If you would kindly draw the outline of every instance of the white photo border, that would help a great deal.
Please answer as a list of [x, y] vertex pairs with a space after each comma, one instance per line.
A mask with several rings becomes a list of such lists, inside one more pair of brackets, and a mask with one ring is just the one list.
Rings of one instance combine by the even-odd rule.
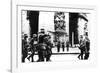
[[[40, 5], [36, 5], [32, 4], [34, 5], [27, 4], [23, 5], [25, 4], [19, 4], [13, 3], [12, 6], [12, 32], [11, 30], [12, 34], [12, 51], [11, 49], [12, 53], [12, 71], [13, 73], [17, 73], [21, 71], [23, 72], [24, 71], [38, 71], [38, 69], [40, 69], [39, 71], [50, 70], [63, 69], [74, 68], [78, 67], [77, 68], [83, 67], [81, 68], [94, 67], [96, 64], [97, 66], [97, 51], [96, 45], [93, 44], [96, 44], [96, 39], [97, 41], [96, 36], [97, 38], [96, 33], [96, 26], [95, 26], [97, 22], [96, 21], [96, 8], [94, 7], [91, 8], [91, 7], [84, 8], [84, 6], [80, 7], [82, 6], [78, 6], [81, 8], [77, 8], [77, 5], [75, 8], [75, 6], [70, 7], [68, 6], [67, 8], [67, 4], [65, 7], [59, 6], [61, 5], [52, 6], [52, 4], [48, 6]], [[75, 61], [75, 60], [67, 62], [68, 63], [64, 62], [57, 62], [41, 63], [35, 63], [25, 64], [25, 65], [21, 63], [21, 53], [18, 52], [21, 52], [21, 48], [20, 50], [21, 46], [21, 10], [24, 10], [22, 9], [31, 10], [35, 10], [42, 11], [40, 10], [51, 11], [57, 11], [70, 12], [74, 11], [72, 12], [81, 12], [90, 13], [92, 14], [92, 18], [90, 18], [94, 21], [91, 22], [90, 31], [92, 32], [90, 32], [92, 36], [91, 35], [92, 41], [93, 43], [92, 48], [96, 48], [96, 50], [92, 50], [94, 51], [93, 55], [93, 59], [92, 60], [82, 61]]]

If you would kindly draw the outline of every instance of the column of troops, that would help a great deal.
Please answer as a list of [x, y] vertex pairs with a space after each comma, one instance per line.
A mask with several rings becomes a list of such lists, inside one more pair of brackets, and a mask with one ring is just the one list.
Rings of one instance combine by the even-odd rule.
[[[44, 32], [40, 32], [42, 33], [38, 36], [35, 34], [34, 33], [32, 39], [31, 37], [29, 41], [27, 41], [28, 36], [27, 36], [25, 33], [23, 38], [22, 41], [22, 62], [25, 62], [26, 57], [30, 62], [31, 59], [31, 62], [34, 62], [34, 55], [37, 54], [38, 55], [38, 59], [37, 62], [46, 61], [44, 60], [49, 61], [51, 61], [50, 58], [52, 54], [53, 43], [52, 45], [51, 40], [51, 36], [47, 34], [45, 34]], [[90, 49], [90, 41], [88, 37], [86, 35], [84, 40], [82, 35], [80, 38], [79, 46], [78, 47], [80, 51], [80, 53], [78, 57], [79, 59], [83, 60], [83, 59], [87, 60], [89, 57], [90, 51], [89, 53]], [[60, 50], [61, 44], [62, 44], [62, 49], [64, 52], [65, 44], [63, 43], [59, 43], [61, 42], [59, 40], [56, 46], [57, 46], [57, 52], [61, 51]], [[66, 45], [67, 51], [69, 51], [69, 42], [66, 42]], [[36, 44], [35, 41], [38, 41]]]
[[[34, 62], [34, 55], [37, 54], [38, 55], [38, 59], [37, 62], [46, 61], [44, 60], [48, 61], [52, 61], [50, 59], [52, 52], [51, 50], [53, 46], [50, 39], [51, 39], [51, 36], [47, 34], [45, 34], [46, 33], [42, 32], [41, 33], [39, 36], [39, 37], [35, 34], [34, 33], [32, 39], [31, 37], [28, 43], [27, 39], [28, 37], [25, 33], [24, 36], [22, 40], [22, 62], [25, 62], [26, 57], [30, 62], [31, 59], [31, 62]], [[37, 41], [37, 43], [34, 42]]]

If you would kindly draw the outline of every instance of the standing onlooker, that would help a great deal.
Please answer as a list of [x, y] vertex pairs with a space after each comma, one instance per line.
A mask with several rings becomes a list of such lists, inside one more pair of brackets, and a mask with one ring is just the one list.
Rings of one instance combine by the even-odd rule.
[[65, 43], [63, 42], [62, 41], [62, 45], [63, 53], [65, 48]]
[[58, 41], [57, 46], [57, 52], [60, 52], [60, 41]]
[[69, 42], [67, 40], [66, 45], [67, 51], [69, 51]]

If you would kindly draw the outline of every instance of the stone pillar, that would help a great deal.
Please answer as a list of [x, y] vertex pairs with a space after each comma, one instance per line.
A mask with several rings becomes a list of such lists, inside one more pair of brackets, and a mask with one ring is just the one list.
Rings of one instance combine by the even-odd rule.
[[22, 34], [28, 34], [26, 35], [30, 36], [30, 31], [29, 20], [27, 20], [27, 11], [22, 11]]
[[87, 34], [88, 36], [88, 27], [87, 29], [88, 25], [87, 26], [88, 22], [87, 15], [85, 14], [81, 14], [83, 13], [79, 14], [78, 23], [78, 30], [79, 36], [78, 37], [80, 41], [80, 39], [81, 34], [84, 38]]

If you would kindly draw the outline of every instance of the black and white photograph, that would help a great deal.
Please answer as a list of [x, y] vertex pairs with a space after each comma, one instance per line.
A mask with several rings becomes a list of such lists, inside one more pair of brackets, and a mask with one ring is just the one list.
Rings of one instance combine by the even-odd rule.
[[21, 4], [20, 3], [18, 4], [13, 5], [13, 9], [12, 16], [13, 16], [12, 21], [12, 72], [27, 72], [31, 71], [34, 72], [41, 71], [48, 71], [65, 69], [69, 69], [93, 67], [97, 64], [97, 58], [96, 33], [96, 12], [95, 8], [86, 6], [80, 6], [74, 5], [76, 6], [66, 5], [52, 5], [54, 4], [48, 5], [43, 5], [39, 4], [37, 5], [33, 3], [31, 4], [29, 3]]
[[61, 62], [71, 60], [88, 60], [91, 54], [90, 50], [91, 50], [90, 46], [91, 44], [89, 28], [91, 19], [90, 20], [91, 14], [92, 13], [82, 12], [73, 12], [55, 11], [37, 10], [21, 10], [21, 39], [22, 43], [21, 54], [21, 62], [24, 63], [28, 63], [45, 62]]

